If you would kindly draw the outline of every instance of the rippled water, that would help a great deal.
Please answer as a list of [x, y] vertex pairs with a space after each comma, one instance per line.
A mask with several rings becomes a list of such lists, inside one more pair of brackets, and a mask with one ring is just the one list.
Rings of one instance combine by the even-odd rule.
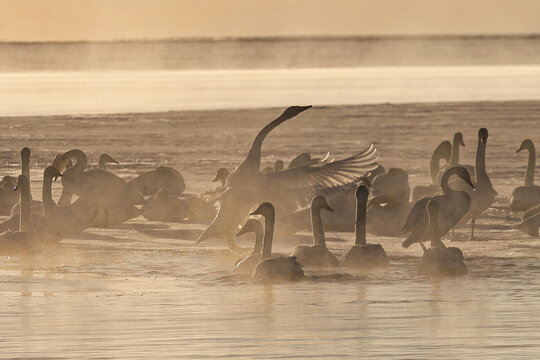
[[[411, 186], [428, 182], [427, 163], [432, 149], [443, 139], [449, 139], [458, 128], [464, 133], [466, 147], [462, 151], [463, 163], [473, 163], [477, 128], [486, 125], [490, 131], [487, 153], [488, 170], [498, 194], [493, 207], [478, 221], [479, 241], [452, 243], [463, 249], [470, 274], [458, 279], [429, 280], [415, 274], [422, 251], [417, 247], [402, 249], [400, 239], [369, 236], [369, 241], [382, 243], [390, 256], [391, 267], [380, 272], [361, 273], [343, 269], [307, 269], [307, 280], [298, 283], [265, 285], [230, 274], [235, 259], [218, 240], [196, 247], [193, 241], [205, 226], [149, 222], [139, 217], [123, 225], [108, 229], [89, 229], [32, 259], [0, 258], [0, 345], [2, 357], [99, 358], [207, 358], [211, 357], [382, 358], [395, 359], [468, 358], [536, 358], [540, 350], [540, 307], [537, 300], [540, 296], [540, 242], [509, 228], [519, 217], [506, 211], [511, 190], [523, 181], [526, 155], [514, 153], [525, 135], [540, 143], [537, 124], [540, 113], [540, 102], [382, 105], [314, 108], [278, 128], [268, 138], [263, 149], [263, 166], [279, 158], [287, 160], [299, 152], [330, 153], [338, 159], [374, 141], [385, 167], [399, 166], [409, 170]], [[36, 199], [40, 196], [42, 170], [56, 153], [76, 147], [86, 150], [92, 164], [104, 150], [121, 162], [110, 170], [128, 179], [159, 164], [177, 167], [184, 175], [190, 194], [212, 189], [211, 179], [218, 166], [235, 167], [241, 160], [258, 130], [283, 109], [253, 110], [203, 111], [159, 113], [0, 119], [2, 174], [18, 173], [18, 149], [26, 145], [32, 149], [32, 188]], [[352, 234], [328, 233], [328, 245], [341, 259], [352, 243]], [[285, 253], [298, 243], [310, 243], [310, 235], [305, 233], [277, 240], [277, 250]], [[468, 227], [461, 227], [457, 231], [466, 239]], [[55, 198], [59, 195], [60, 184], [54, 183]], [[249, 235], [240, 244], [249, 247]]]

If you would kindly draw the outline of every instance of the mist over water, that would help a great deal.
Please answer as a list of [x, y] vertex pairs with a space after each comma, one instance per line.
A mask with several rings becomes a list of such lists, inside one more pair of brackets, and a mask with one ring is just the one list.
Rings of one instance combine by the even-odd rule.
[[[540, 101], [520, 101], [540, 98], [540, 42], [537, 38], [454, 39], [417, 39], [319, 40], [70, 44], [0, 44], [0, 87], [0, 116], [19, 115], [0, 119], [2, 175], [19, 173], [18, 152], [24, 145], [31, 148], [32, 189], [35, 200], [41, 197], [42, 171], [57, 153], [78, 147], [86, 151], [91, 165], [106, 151], [121, 163], [108, 169], [126, 180], [159, 165], [173, 166], [184, 174], [188, 193], [195, 194], [214, 189], [212, 178], [219, 167], [235, 168], [244, 157], [256, 133], [287, 106], [295, 103], [319, 105], [276, 129], [264, 143], [262, 168], [281, 158], [287, 162], [302, 151], [342, 158], [374, 142], [383, 166], [407, 169], [411, 187], [429, 182], [428, 165], [431, 152], [439, 142], [462, 130], [466, 146], [461, 151], [462, 163], [474, 164], [477, 128], [488, 127], [487, 170], [498, 194], [492, 207], [477, 222], [479, 242], [444, 242], [462, 248], [469, 274], [455, 279], [430, 280], [416, 274], [422, 252], [418, 245], [403, 250], [400, 239], [368, 235], [368, 242], [383, 244], [392, 265], [383, 271], [361, 272], [342, 268], [306, 269], [307, 280], [297, 283], [264, 285], [230, 272], [237, 256], [228, 251], [223, 241], [210, 241], [198, 246], [193, 243], [206, 225], [150, 222], [141, 217], [108, 229], [91, 228], [32, 258], [0, 258], [0, 348], [4, 357], [97, 358], [352, 358], [419, 359], [440, 358], [536, 358], [540, 350], [540, 308], [534, 300], [540, 297], [539, 241], [510, 228], [520, 216], [507, 210], [512, 189], [523, 183], [527, 158], [514, 152], [526, 136], [539, 143]], [[353, 234], [327, 233], [327, 246], [341, 261], [353, 242]], [[289, 253], [295, 245], [311, 243], [310, 233], [276, 238], [275, 252]], [[469, 226], [458, 226], [458, 237], [468, 238]], [[53, 183], [53, 198], [59, 199], [61, 184]], [[252, 246], [250, 235], [240, 239], [240, 246]], [[354, 105], [389, 102], [393, 104]]]

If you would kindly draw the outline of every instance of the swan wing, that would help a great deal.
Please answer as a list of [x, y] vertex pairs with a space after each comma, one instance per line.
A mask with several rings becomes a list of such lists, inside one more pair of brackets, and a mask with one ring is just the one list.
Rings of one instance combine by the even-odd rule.
[[347, 158], [341, 160], [329, 162], [325, 162], [288, 169], [281, 171], [264, 175], [268, 190], [273, 199], [287, 197], [287, 199], [295, 198], [301, 207], [310, 202], [313, 196], [324, 191], [335, 191], [339, 192], [347, 189], [346, 185], [356, 182], [360, 177], [379, 166], [376, 162], [377, 158], [375, 145], [370, 145], [368, 148]]

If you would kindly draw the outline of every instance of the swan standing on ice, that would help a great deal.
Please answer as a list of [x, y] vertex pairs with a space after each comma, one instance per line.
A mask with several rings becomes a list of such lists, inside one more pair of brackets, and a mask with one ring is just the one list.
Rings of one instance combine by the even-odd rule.
[[386, 253], [380, 244], [367, 244], [366, 237], [367, 207], [367, 201], [369, 194], [369, 189], [365, 186], [362, 185], [357, 188], [355, 196], [357, 205], [356, 218], [355, 244], [346, 255], [344, 266], [362, 268], [386, 267], [390, 264]]
[[534, 143], [529, 139], [525, 139], [522, 143], [520, 147], [516, 152], [518, 153], [523, 150], [528, 150], [528, 162], [525, 177], [525, 181], [524, 186], [519, 186], [513, 190], [510, 207], [512, 211], [525, 211], [539, 204], [540, 204], [540, 186], [534, 185], [534, 181], [536, 156]]
[[321, 210], [325, 209], [333, 212], [334, 211], [328, 204], [326, 200], [323, 196], [317, 196], [312, 200], [311, 207], [311, 216], [313, 236], [313, 246], [299, 246], [294, 249], [291, 255], [297, 258], [299, 262], [305, 266], [338, 266], [338, 259], [330, 252], [326, 246], [324, 231], [321, 216]]
[[467, 170], [461, 167], [455, 167], [447, 170], [444, 174], [441, 180], [442, 195], [422, 199], [415, 203], [410, 212], [406, 222], [402, 229], [402, 233], [410, 235], [403, 241], [402, 246], [406, 248], [416, 242], [424, 242], [429, 240], [430, 234], [429, 221], [426, 210], [427, 205], [430, 200], [436, 200], [439, 206], [439, 232], [442, 237], [458, 224], [471, 209], [471, 197], [466, 191], [454, 190], [449, 187], [449, 180], [452, 175], [456, 175], [460, 178], [474, 190], [474, 186]]
[[419, 269], [419, 274], [435, 277], [444, 276], [457, 276], [467, 274], [467, 269], [464, 263], [464, 259], [462, 251], [458, 248], [454, 247], [446, 248], [442, 242], [439, 227], [440, 218], [438, 201], [433, 199], [428, 202], [426, 208], [427, 216], [429, 220], [430, 233], [431, 237], [431, 245], [429, 249], [425, 250]]
[[282, 115], [263, 128], [256, 137], [245, 159], [227, 179], [227, 188], [221, 199], [221, 203], [217, 214], [212, 222], [198, 238], [197, 243], [212, 237], [225, 238], [231, 250], [236, 247], [233, 234], [254, 205], [266, 201], [271, 201], [281, 209], [280, 205], [284, 205], [284, 213], [296, 210], [287, 208], [288, 204], [301, 205], [310, 199], [321, 189], [336, 187], [352, 182], [370, 170], [376, 168], [376, 149], [372, 146], [357, 154], [342, 160], [315, 165], [292, 168], [268, 174], [264, 174], [260, 171], [262, 143], [271, 130], [287, 120], [310, 108], [310, 106], [294, 106], [287, 109]]
[[296, 281], [304, 278], [304, 273], [302, 269], [302, 264], [297, 261], [296, 256], [289, 257], [283, 256], [275, 257], [271, 257], [275, 217], [275, 210], [272, 204], [268, 202], [264, 202], [253, 212], [249, 215], [260, 215], [264, 216], [265, 220], [263, 244], [263, 248], [261, 256], [261, 260], [257, 265], [253, 273], [252, 278], [256, 280], [267, 281]]

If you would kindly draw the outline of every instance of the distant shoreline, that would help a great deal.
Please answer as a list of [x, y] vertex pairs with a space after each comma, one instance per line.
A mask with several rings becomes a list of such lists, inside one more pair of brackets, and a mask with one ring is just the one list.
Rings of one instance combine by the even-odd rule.
[[293, 41], [347, 41], [400, 40], [444, 40], [457, 39], [462, 40], [471, 39], [475, 40], [482, 39], [488, 40], [497, 39], [540, 39], [540, 33], [532, 33], [530, 34], [445, 34], [423, 35], [343, 35], [331, 36], [327, 35], [313, 36], [277, 36], [255, 37], [230, 36], [218, 37], [195, 37], [177, 38], [133, 39], [93, 40], [76, 40], [32, 41], [19, 41], [0, 39], [0, 44], [18, 44], [22, 45], [27, 44], [78, 44], [129, 43], [153, 43], [204, 42], [267, 42], [280, 41], [284, 42]]

